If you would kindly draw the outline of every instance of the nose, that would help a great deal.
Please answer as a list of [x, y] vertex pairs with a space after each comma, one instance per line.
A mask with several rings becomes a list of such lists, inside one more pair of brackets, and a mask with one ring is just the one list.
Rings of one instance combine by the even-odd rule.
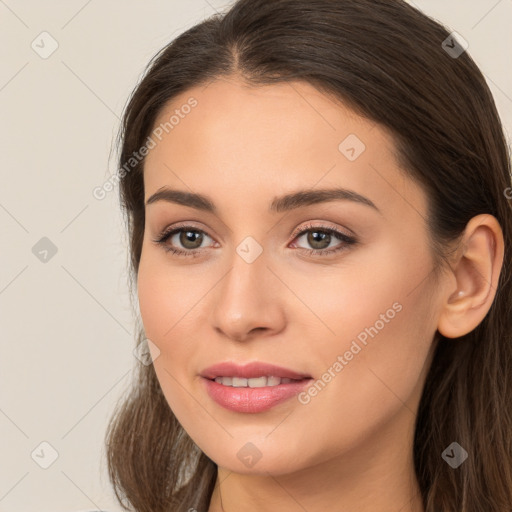
[[255, 261], [248, 263], [235, 252], [230, 261], [231, 268], [215, 288], [212, 298], [214, 304], [210, 319], [214, 329], [225, 337], [237, 341], [247, 341], [255, 337], [268, 336], [281, 332], [284, 328], [286, 323], [284, 308], [284, 304], [281, 300], [279, 281], [268, 267], [264, 251]]

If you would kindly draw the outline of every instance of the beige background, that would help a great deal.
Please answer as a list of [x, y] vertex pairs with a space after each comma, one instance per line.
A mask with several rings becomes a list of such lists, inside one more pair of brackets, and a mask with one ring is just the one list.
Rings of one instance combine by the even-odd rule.
[[[103, 1], [95, 0], [50, 1], [0, 0], [0, 131], [1, 167], [0, 210], [1, 247], [0, 254], [0, 455], [0, 512], [72, 512], [98, 509], [120, 512], [106, 477], [102, 443], [108, 417], [116, 400], [129, 381], [131, 370], [138, 361], [133, 354], [135, 324], [126, 282], [127, 254], [116, 189], [100, 202], [91, 193], [117, 168], [110, 151], [125, 101], [151, 56], [177, 34], [226, 5], [226, 1], [204, 0]], [[512, 133], [512, 74], [510, 70], [512, 42], [512, 0], [414, 0], [418, 7], [458, 32], [469, 42], [469, 51], [483, 71], [494, 94], [508, 133]], [[45, 60], [40, 54], [51, 49], [54, 39], [59, 48]], [[49, 250], [41, 238], [47, 237], [57, 249], [55, 256]], [[54, 451], [59, 455], [47, 469], [40, 467], [51, 462]], [[38, 36], [45, 30], [50, 36]]]

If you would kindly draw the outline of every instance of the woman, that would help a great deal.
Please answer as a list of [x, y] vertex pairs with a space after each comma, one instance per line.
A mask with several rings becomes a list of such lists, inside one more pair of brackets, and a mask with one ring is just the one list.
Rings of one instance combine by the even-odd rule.
[[510, 256], [512, 237], [509, 154], [491, 93], [463, 43], [440, 25], [400, 0], [238, 0], [225, 15], [217, 15], [188, 30], [159, 52], [127, 104], [120, 141], [120, 190], [130, 236], [131, 262], [143, 326], [138, 341], [140, 351], [148, 347], [154, 364], [142, 364], [132, 390], [113, 415], [106, 441], [110, 476], [119, 500], [137, 511], [313, 511], [501, 512], [512, 510], [512, 348]]

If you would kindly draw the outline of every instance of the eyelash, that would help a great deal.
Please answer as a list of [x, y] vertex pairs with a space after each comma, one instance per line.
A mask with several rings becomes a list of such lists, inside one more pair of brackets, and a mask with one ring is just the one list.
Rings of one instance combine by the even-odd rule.
[[[338, 246], [334, 249], [307, 249], [300, 247], [307, 255], [320, 256], [331, 255], [347, 249], [350, 246], [357, 244], [357, 239], [341, 232], [331, 227], [323, 226], [316, 226], [309, 224], [293, 234], [293, 240], [301, 236], [310, 232], [319, 232], [328, 234], [336, 238], [343, 243]], [[209, 236], [206, 232], [193, 226], [187, 225], [184, 225], [164, 230], [153, 242], [162, 246], [165, 251], [180, 256], [198, 257], [203, 249], [184, 250], [171, 247], [165, 242], [174, 235], [183, 231], [190, 231]]]

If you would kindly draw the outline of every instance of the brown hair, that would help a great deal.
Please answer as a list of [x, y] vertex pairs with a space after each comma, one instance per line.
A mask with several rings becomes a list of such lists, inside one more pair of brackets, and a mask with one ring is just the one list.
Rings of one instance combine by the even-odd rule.
[[[239, 0], [224, 14], [218, 14], [194, 26], [167, 45], [153, 59], [126, 106], [120, 137], [120, 166], [124, 165], [146, 141], [162, 108], [179, 93], [223, 76], [239, 76], [252, 85], [303, 80], [348, 105], [361, 115], [389, 129], [394, 137], [399, 161], [410, 177], [422, 185], [429, 199], [429, 228], [438, 260], [445, 260], [448, 243], [459, 238], [471, 217], [484, 213], [497, 217], [505, 238], [505, 257], [494, 301], [482, 323], [466, 336], [449, 340], [436, 332], [437, 346], [418, 410], [413, 450], [415, 467], [426, 512], [503, 512], [512, 510], [512, 299], [511, 262], [512, 224], [511, 205], [504, 192], [510, 188], [510, 160], [499, 117], [486, 81], [467, 51], [456, 58], [442, 43], [451, 35], [447, 29], [401, 0]], [[117, 496], [124, 509], [148, 512], [207, 510], [217, 474], [217, 465], [198, 449], [177, 421], [163, 395], [152, 365], [140, 365], [131, 389], [117, 405], [106, 436], [109, 475]], [[137, 276], [145, 224], [143, 159], [120, 179], [120, 193], [130, 239], [131, 277]], [[469, 454], [469, 458], [455, 470], [441, 458], [442, 451], [456, 440]], [[139, 329], [138, 344], [144, 343], [143, 329]], [[451, 48], [458, 43], [449, 39]]]

